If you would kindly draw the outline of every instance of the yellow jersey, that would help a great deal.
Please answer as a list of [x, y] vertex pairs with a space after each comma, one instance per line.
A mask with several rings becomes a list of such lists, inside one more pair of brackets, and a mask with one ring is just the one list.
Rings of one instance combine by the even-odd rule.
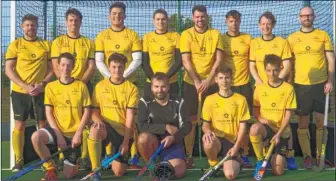
[[226, 33], [222, 35], [223, 39], [224, 49], [224, 60], [226, 61], [222, 62], [222, 67], [227, 67], [231, 69], [233, 74], [233, 86], [239, 86], [244, 85], [249, 83], [250, 76], [249, 75], [249, 52], [250, 48], [251, 40], [252, 39], [250, 34], [244, 33], [241, 32], [238, 36], [231, 36], [227, 33]]
[[[159, 34], [155, 32], [152, 32], [145, 34], [143, 38], [143, 52], [149, 52], [150, 64], [151, 69], [152, 67], [153, 73], [160, 72], [167, 73], [174, 64], [175, 62], [175, 49], [179, 49], [180, 48], [179, 44], [180, 44], [179, 40], [180, 38], [179, 34], [176, 32], [168, 32], [163, 34]], [[170, 78], [169, 82], [172, 83], [177, 82], [177, 73]], [[149, 78], [146, 82], [150, 82]]]
[[328, 76], [327, 63], [325, 52], [333, 52], [333, 47], [326, 31], [315, 29], [310, 32], [306, 32], [298, 31], [292, 34], [288, 37], [288, 41], [290, 45], [291, 50], [295, 57], [295, 76], [294, 80], [296, 84], [309, 85], [318, 84], [327, 81]]
[[256, 66], [257, 68], [258, 74], [263, 82], [265, 83], [268, 81], [266, 73], [264, 67], [264, 61], [265, 55], [272, 54], [276, 55], [282, 58], [283, 61], [289, 61], [292, 57], [289, 45], [286, 39], [283, 38], [278, 36], [274, 36], [274, 38], [270, 40], [265, 40], [261, 37], [256, 38], [251, 41], [250, 54], [250, 61], [255, 62], [256, 62]]
[[205, 100], [202, 110], [202, 120], [211, 124], [211, 128], [217, 137], [225, 138], [234, 143], [237, 139], [239, 128], [239, 124], [242, 122], [246, 122], [250, 119], [250, 115], [247, 102], [245, 97], [237, 93], [233, 93], [230, 97], [224, 97], [215, 92], [214, 94], [208, 96]]
[[[6, 61], [11, 60], [16, 60], [16, 65], [15, 70], [18, 75], [22, 81], [28, 84], [41, 83], [44, 79], [47, 73], [48, 69], [48, 61], [50, 58], [50, 42], [39, 38], [33, 41], [27, 40], [22, 37], [10, 43], [6, 53]], [[12, 90], [16, 92], [24, 93], [25, 94], [29, 94], [23, 88], [13, 82], [12, 83]]]
[[84, 112], [84, 108], [89, 108], [91, 105], [90, 95], [86, 86], [83, 82], [74, 79], [71, 83], [65, 84], [58, 80], [48, 83], [45, 89], [45, 98], [44, 102], [46, 106], [50, 106], [53, 107], [53, 114], [55, 118], [57, 126], [63, 135], [67, 137], [73, 137], [77, 130], [79, 126]]
[[[210, 73], [216, 58], [215, 54], [217, 50], [223, 51], [224, 50], [222, 37], [219, 31], [213, 28], [208, 28], [205, 33], [200, 33], [196, 31], [194, 27], [192, 27], [182, 32], [180, 43], [180, 48], [181, 54], [187, 53], [191, 53], [191, 63], [194, 68], [195, 72], [201, 80], [207, 78]], [[193, 79], [186, 72], [184, 75], [184, 81], [192, 85], [194, 85]]]
[[94, 53], [95, 49], [94, 46], [94, 42], [88, 38], [84, 36], [81, 36], [77, 38], [72, 38], [67, 35], [61, 35], [54, 40], [52, 44], [51, 53], [51, 58], [57, 58], [63, 53], [67, 52], [72, 54], [75, 58], [75, 64], [71, 74], [72, 77], [78, 80], [81, 80], [87, 68], [89, 58], [94, 60], [95, 56]]
[[[254, 107], [260, 107], [260, 115], [268, 120], [270, 124], [269, 125], [274, 132], [277, 132], [280, 127], [285, 116], [286, 110], [291, 109], [296, 109], [297, 106], [296, 101], [296, 97], [295, 92], [293, 86], [288, 83], [284, 81], [277, 87], [273, 87], [266, 83], [261, 84], [256, 86], [254, 93], [253, 102]], [[288, 137], [290, 133], [290, 126], [288, 125], [285, 129], [282, 134], [283, 137]]]
[[[126, 68], [128, 67], [132, 60], [132, 52], [140, 52], [142, 51], [142, 47], [140, 39], [137, 33], [129, 28], [125, 27], [124, 29], [120, 31], [115, 31], [111, 29], [113, 28], [108, 28], [102, 31], [97, 35], [95, 43], [96, 52], [103, 52], [105, 56], [105, 63], [108, 68], [108, 59], [111, 54], [115, 53], [119, 53], [124, 55], [127, 59]], [[136, 75], [135, 72], [127, 79], [134, 83], [136, 79]]]
[[96, 84], [94, 91], [92, 100], [93, 104], [93, 108], [97, 108], [100, 109], [100, 113], [103, 120], [107, 123], [111, 125], [120, 135], [124, 135], [125, 130], [126, 114], [127, 108], [136, 109], [138, 105], [139, 97], [138, 88], [131, 82], [127, 80], [119, 84], [115, 84], [108, 79], [105, 79]]

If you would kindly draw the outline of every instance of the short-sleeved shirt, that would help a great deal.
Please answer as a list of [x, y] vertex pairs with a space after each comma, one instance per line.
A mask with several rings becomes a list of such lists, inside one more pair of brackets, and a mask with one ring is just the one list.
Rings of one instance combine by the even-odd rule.
[[[152, 67], [153, 73], [160, 72], [167, 73], [174, 64], [175, 62], [175, 49], [179, 49], [180, 47], [180, 37], [178, 33], [176, 32], [167, 32], [163, 34], [159, 34], [154, 31], [149, 33], [145, 34], [143, 38], [143, 52], [149, 52], [150, 64], [151, 69]], [[169, 83], [173, 83], [177, 81], [177, 73], [170, 78]], [[149, 78], [146, 82], [150, 82]]]
[[[200, 33], [196, 31], [194, 27], [184, 30], [181, 36], [180, 43], [180, 48], [181, 54], [187, 53], [191, 53], [191, 63], [194, 68], [196, 74], [202, 79], [207, 78], [210, 73], [214, 63], [216, 59], [216, 50], [224, 51], [222, 36], [218, 30], [212, 28], [208, 28], [204, 33]], [[194, 86], [194, 82], [187, 72], [184, 75], [184, 81]]]
[[264, 61], [265, 55], [272, 54], [279, 56], [284, 61], [289, 61], [292, 57], [289, 45], [286, 39], [283, 38], [278, 36], [274, 36], [274, 38], [270, 40], [265, 40], [261, 37], [256, 38], [251, 41], [250, 54], [250, 61], [255, 62], [256, 64], [258, 73], [260, 77], [263, 82], [267, 82], [268, 81], [266, 73], [264, 67]]
[[[123, 30], [119, 31], [114, 31], [112, 28], [108, 28], [102, 31], [98, 34], [96, 38], [95, 45], [96, 52], [103, 52], [105, 57], [105, 63], [107, 67], [108, 65], [108, 59], [111, 54], [115, 53], [119, 53], [125, 55], [123, 56], [127, 57], [126, 69], [132, 61], [132, 53], [135, 52], [140, 52], [142, 51], [142, 47], [140, 39], [137, 33], [129, 28], [125, 27]], [[127, 79], [131, 81], [131, 82], [135, 82], [136, 78], [135, 72]]]
[[325, 52], [333, 52], [333, 47], [327, 32], [318, 29], [314, 29], [314, 30], [310, 32], [306, 32], [298, 31], [292, 34], [288, 37], [288, 41], [290, 45], [291, 50], [295, 57], [295, 75], [294, 82], [298, 84], [307, 85], [312, 85], [322, 83], [326, 81], [328, 77], [327, 62], [325, 55]]
[[54, 40], [52, 44], [51, 53], [51, 58], [57, 58], [63, 53], [67, 52], [72, 54], [75, 58], [75, 64], [73, 69], [71, 73], [71, 76], [78, 80], [81, 80], [87, 68], [89, 58], [94, 60], [94, 53], [95, 49], [94, 46], [94, 42], [88, 38], [84, 36], [81, 36], [77, 38], [72, 38], [67, 35], [61, 35]]
[[63, 135], [67, 137], [73, 137], [78, 129], [84, 112], [84, 108], [89, 108], [91, 105], [91, 101], [89, 93], [87, 88], [85, 84], [81, 81], [75, 80], [67, 84], [62, 83], [60, 80], [55, 80], [55, 81], [48, 83], [45, 89], [45, 105], [53, 107], [53, 114], [55, 118], [57, 126]]
[[[274, 132], [277, 132], [281, 126], [283, 120], [285, 116], [286, 110], [293, 109], [293, 110], [297, 108], [296, 97], [295, 92], [293, 86], [288, 83], [283, 81], [278, 87], [274, 87], [270, 86], [267, 82], [262, 84], [257, 85], [254, 94], [253, 103], [254, 107], [260, 107], [260, 115], [268, 120], [270, 124], [269, 125]], [[283, 137], [288, 137], [290, 133], [290, 126], [288, 125], [283, 132]]]
[[237, 93], [233, 93], [230, 97], [222, 97], [219, 93], [215, 93], [208, 96], [205, 100], [202, 110], [202, 120], [211, 124], [211, 128], [217, 137], [225, 138], [232, 142], [235, 142], [237, 138], [239, 129], [239, 125], [241, 122], [245, 122], [250, 119], [250, 115], [247, 102], [245, 97]]
[[237, 36], [231, 36], [227, 33], [226, 33], [222, 35], [223, 39], [224, 49], [224, 60], [226, 60], [222, 62], [222, 66], [231, 68], [233, 72], [233, 86], [239, 86], [244, 85], [249, 83], [250, 76], [249, 75], [249, 54], [251, 39], [251, 35], [246, 33], [241, 33]]
[[127, 109], [136, 109], [138, 105], [139, 97], [138, 88], [131, 82], [127, 80], [119, 84], [115, 84], [108, 79], [104, 79], [97, 84], [94, 91], [92, 100], [93, 104], [93, 108], [97, 108], [100, 109], [100, 113], [103, 120], [107, 123], [111, 125], [120, 135], [124, 135], [125, 129], [126, 117], [126, 113]]
[[[28, 84], [41, 83], [44, 79], [47, 73], [48, 67], [48, 61], [50, 58], [50, 42], [39, 38], [35, 40], [30, 41], [25, 39], [22, 37], [10, 43], [6, 53], [6, 61], [11, 60], [16, 60], [16, 65], [15, 70], [18, 75], [22, 81]], [[12, 86], [12, 90], [18, 92], [28, 94], [23, 88], [13, 82]]]

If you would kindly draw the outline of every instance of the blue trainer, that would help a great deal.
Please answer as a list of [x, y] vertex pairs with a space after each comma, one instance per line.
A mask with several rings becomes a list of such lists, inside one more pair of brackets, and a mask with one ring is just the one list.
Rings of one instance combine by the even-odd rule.
[[262, 160], [256, 162], [255, 170], [253, 175], [253, 179], [254, 177], [255, 179], [258, 174], [258, 170], [259, 171], [262, 165], [263, 160], [262, 162]]
[[252, 166], [247, 156], [241, 156], [241, 163], [244, 168], [252, 168]]
[[95, 174], [90, 177], [90, 180], [97, 181], [101, 180], [101, 176], [100, 172], [96, 172]]
[[287, 168], [290, 170], [297, 170], [298, 167], [295, 161], [294, 157], [288, 157], [287, 160]]
[[139, 157], [136, 153], [129, 161], [130, 167], [132, 169], [141, 169], [141, 167], [139, 165]]

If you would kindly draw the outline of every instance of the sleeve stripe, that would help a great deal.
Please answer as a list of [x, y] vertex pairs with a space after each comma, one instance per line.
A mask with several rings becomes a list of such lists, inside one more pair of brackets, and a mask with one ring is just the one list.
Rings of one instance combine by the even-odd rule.
[[250, 60], [250, 62], [256, 62], [256, 60]]
[[283, 60], [281, 61], [288, 61], [292, 58], [288, 58]]
[[250, 120], [248, 119], [246, 120], [240, 120], [240, 122], [246, 122]]
[[126, 107], [129, 109], [139, 109], [136, 107]]
[[87, 106], [83, 106], [83, 108], [91, 108], [93, 106], [89, 105]]
[[50, 59], [58, 59], [58, 57], [50, 57]]
[[200, 119], [204, 122], [210, 123], [211, 121], [203, 119]]
[[260, 105], [253, 105], [253, 107], [260, 107]]
[[142, 50], [134, 50], [136, 51], [132, 51], [132, 53], [138, 52], [142, 52]]
[[14, 57], [12, 58], [7, 58], [6, 61], [11, 60], [16, 60], [17, 58], [18, 57]]
[[104, 51], [95, 51], [95, 53], [102, 52], [100, 53], [104, 53]]
[[183, 54], [191, 54], [191, 52], [189, 51], [185, 52], [181, 52], [181, 56]]
[[222, 49], [218, 48], [215, 49], [218, 50], [222, 52], [224, 52]]
[[49, 104], [45, 104], [45, 106], [54, 107], [53, 105]]
[[333, 50], [325, 50], [325, 52], [333, 52]]
[[95, 106], [91, 106], [91, 108], [98, 109], [100, 109], [100, 107]]

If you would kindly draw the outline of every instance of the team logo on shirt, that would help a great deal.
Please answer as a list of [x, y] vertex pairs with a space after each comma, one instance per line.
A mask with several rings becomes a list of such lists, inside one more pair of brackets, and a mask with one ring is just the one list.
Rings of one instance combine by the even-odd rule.
[[70, 104], [70, 100], [66, 100], [66, 102], [65, 100], [66, 104]]
[[201, 50], [203, 52], [207, 51], [206, 50], [206, 48], [205, 47], [201, 47], [200, 51]]
[[219, 108], [219, 104], [217, 103], [215, 103], [214, 108]]
[[120, 47], [119, 43], [118, 45], [117, 43], [115, 46], [116, 49], [119, 49]]
[[229, 48], [229, 43], [228, 42], [224, 42], [224, 46], [225, 48]]
[[32, 58], [35, 58], [37, 56], [35, 54], [31, 54]]
[[116, 105], [118, 104], [118, 101], [117, 100], [113, 100], [113, 104]]
[[273, 108], [276, 106], [276, 103], [273, 102], [271, 105]]
[[237, 49], [236, 51], [235, 49], [234, 54], [238, 54], [239, 53]]
[[165, 49], [162, 45], [160, 48], [161, 51], [164, 51]]
[[268, 96], [268, 95], [265, 91], [264, 94], [261, 96]]
[[304, 48], [308, 51], [312, 48], [310, 46], [306, 46], [306, 48]]
[[77, 53], [75, 51], [73, 55], [76, 59], [77, 56]]
[[302, 42], [303, 41], [299, 38], [298, 37], [296, 41], [298, 42]]
[[275, 43], [274, 45], [273, 43], [272, 48], [278, 48], [278, 47]]
[[226, 112], [224, 115], [225, 118], [228, 118], [229, 116]]

